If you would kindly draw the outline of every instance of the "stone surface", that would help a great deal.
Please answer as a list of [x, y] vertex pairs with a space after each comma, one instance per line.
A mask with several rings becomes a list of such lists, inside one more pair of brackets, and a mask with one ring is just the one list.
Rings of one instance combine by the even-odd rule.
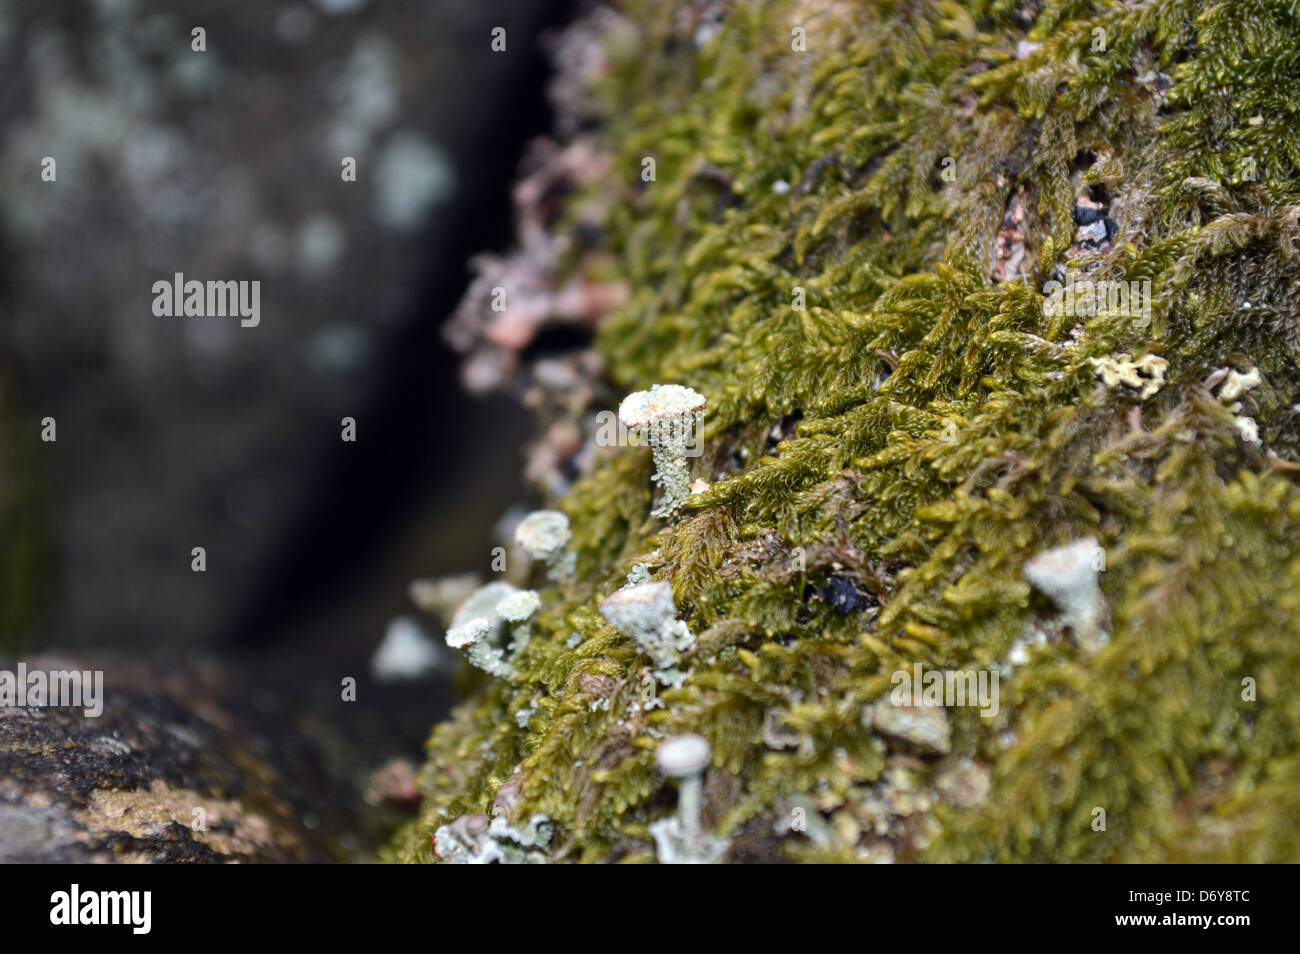
[[[230, 688], [217, 668], [167, 672], [153, 666], [115, 664], [105, 675], [103, 713], [95, 719], [72, 707], [0, 707], [0, 860], [4, 862], [272, 862], [328, 860], [328, 834], [310, 830], [303, 822], [303, 806], [291, 803], [283, 770], [272, 766], [277, 753], [234, 715], [223, 700]], [[27, 661], [28, 670], [94, 669], [96, 662], [48, 657]], [[15, 671], [16, 663], [3, 659], [0, 670]]]
[[[338, 443], [342, 416], [360, 417], [360, 440], [376, 439], [376, 422], [363, 416], [386, 379], [384, 362], [412, 319], [436, 322], [452, 305], [416, 302], [432, 259], [446, 258], [462, 276], [461, 224], [447, 213], [466, 191], [475, 189], [508, 119], [486, 105], [504, 101], [553, 4], [372, 2], [342, 4], [189, 2], [180, 10], [165, 0], [105, 0], [72, 8], [39, 0], [12, 0], [0, 12], [0, 145], [0, 236], [7, 250], [0, 280], [7, 290], [0, 342], [16, 403], [11, 424], [34, 436], [46, 414], [58, 420], [58, 444], [41, 445], [50, 545], [45, 620], [27, 634], [39, 641], [98, 646], [198, 642], [228, 628], [298, 519]], [[192, 281], [260, 281], [260, 322], [244, 328], [237, 319], [155, 317], [153, 284], [178, 274]], [[499, 24], [509, 31], [509, 53], [492, 54], [490, 30]], [[207, 548], [206, 573], [189, 569], [194, 546]], [[356, 160], [356, 182], [342, 181], [344, 158]], [[55, 159], [55, 181], [41, 181], [45, 158]], [[205, 30], [205, 51], [193, 50], [195, 28]]]
[[947, 716], [942, 707], [925, 705], [911, 706], [894, 705], [886, 699], [874, 704], [872, 715], [872, 725], [883, 734], [912, 745], [922, 751], [943, 754], [951, 750], [951, 727]]

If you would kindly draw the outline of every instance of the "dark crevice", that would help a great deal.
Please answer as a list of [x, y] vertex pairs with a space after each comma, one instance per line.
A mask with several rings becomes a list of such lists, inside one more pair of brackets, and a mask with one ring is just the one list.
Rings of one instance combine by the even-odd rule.
[[[468, 283], [467, 258], [479, 250], [507, 248], [513, 234], [509, 191], [528, 140], [551, 129], [551, 113], [544, 93], [551, 68], [536, 37], [508, 60], [507, 94], [496, 101], [510, 104], [509, 114], [492, 117], [479, 137], [452, 156], [460, 173], [460, 189], [422, 240], [432, 251], [426, 272], [412, 280], [411, 305], [374, 370], [375, 387], [357, 418], [357, 442], [343, 443], [336, 425], [323, 440], [316, 471], [321, 475], [276, 554], [257, 576], [259, 583], [223, 629], [225, 642], [253, 646], [274, 641], [294, 623], [342, 604], [368, 564], [420, 503], [450, 485], [455, 477], [453, 462], [470, 450], [476, 435], [498, 415], [516, 413], [506, 400], [486, 401], [471, 399], [458, 384], [458, 357], [441, 341], [440, 330]], [[572, 6], [564, 0], [552, 0], [538, 17], [545, 29], [566, 23]]]

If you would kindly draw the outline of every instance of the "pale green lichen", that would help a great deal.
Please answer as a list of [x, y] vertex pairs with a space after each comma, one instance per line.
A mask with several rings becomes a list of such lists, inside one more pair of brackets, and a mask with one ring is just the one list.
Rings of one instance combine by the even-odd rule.
[[655, 677], [666, 686], [680, 686], [685, 676], [681, 668], [684, 653], [694, 648], [695, 638], [686, 625], [677, 619], [671, 586], [665, 582], [653, 582], [622, 587], [600, 602], [600, 612], [613, 627], [634, 641], [641, 651], [652, 660]]
[[1113, 357], [1095, 358], [1091, 361], [1103, 383], [1107, 388], [1115, 388], [1121, 385], [1137, 390], [1140, 399], [1145, 400], [1151, 397], [1164, 385], [1167, 362], [1155, 354], [1148, 354], [1137, 360], [1133, 360], [1127, 353]]
[[[1234, 416], [1233, 421], [1242, 440], [1250, 444], [1261, 445], [1257, 424], [1253, 418], [1241, 414], [1243, 406], [1240, 399], [1248, 392], [1261, 384], [1261, 379], [1257, 368], [1252, 368], [1248, 373], [1243, 373], [1228, 369], [1217, 394], [1218, 398]], [[1211, 380], [1217, 376], [1212, 374]]]

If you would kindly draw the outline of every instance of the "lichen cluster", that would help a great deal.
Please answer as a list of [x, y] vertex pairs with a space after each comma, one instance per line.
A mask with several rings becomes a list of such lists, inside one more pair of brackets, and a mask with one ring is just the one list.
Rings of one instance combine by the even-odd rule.
[[[430, 737], [420, 817], [394, 843], [394, 858], [435, 861], [434, 831], [466, 814], [551, 820], [551, 860], [653, 861], [652, 823], [672, 815], [676, 796], [654, 765], [660, 740], [694, 731], [712, 746], [702, 797], [703, 825], [732, 841], [728, 860], [1007, 860], [1040, 861], [1300, 860], [1300, 466], [1300, 98], [1300, 11], [1290, 0], [1098, 2], [1091, 0], [820, 0], [672, 3], [632, 0], [612, 21], [608, 71], [590, 92], [601, 106], [608, 171], [569, 198], [570, 209], [601, 209], [607, 268], [632, 294], [596, 333], [610, 407], [629, 391], [677, 381], [708, 397], [691, 476], [708, 482], [675, 513], [655, 518], [647, 448], [599, 448], [558, 507], [570, 517], [575, 576], [548, 588], [512, 682], [487, 683]], [[671, 586], [680, 618], [697, 638], [680, 685], [644, 699], [646, 657], [597, 610], [639, 563]], [[966, 707], [940, 711], [942, 747], [875, 717], [898, 670], [996, 670], [1003, 676], [997, 717]], [[1100, 545], [1107, 642], [1088, 647], [1024, 574], [1036, 555], [1090, 536]], [[1150, 314], [1046, 314], [1045, 282], [1079, 279], [1152, 283]], [[1126, 361], [1161, 371], [1158, 387], [1106, 386], [1097, 369]], [[1219, 399], [1227, 374], [1253, 383]]]

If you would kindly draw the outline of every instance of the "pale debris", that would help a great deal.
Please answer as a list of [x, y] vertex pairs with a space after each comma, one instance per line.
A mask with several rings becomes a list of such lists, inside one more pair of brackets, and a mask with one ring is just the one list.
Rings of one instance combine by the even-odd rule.
[[959, 808], [970, 808], [978, 806], [987, 800], [992, 788], [992, 778], [988, 768], [968, 757], [963, 757], [940, 772], [935, 781], [935, 787], [943, 798], [951, 804]]
[[1135, 362], [1127, 352], [1111, 357], [1090, 359], [1104, 385], [1112, 389], [1121, 384], [1134, 389], [1138, 389], [1140, 399], [1145, 400], [1154, 395], [1165, 383], [1165, 375], [1168, 365], [1166, 360], [1154, 354], [1147, 354]]
[[1094, 537], [1084, 537], [1065, 545], [1044, 551], [1024, 565], [1024, 575], [1030, 584], [1052, 600], [1060, 610], [1060, 622], [1072, 629], [1080, 642], [1088, 648], [1095, 649], [1108, 638], [1101, 628], [1104, 611], [1103, 600], [1098, 583], [1099, 572], [1105, 565], [1105, 551]]
[[882, 734], [907, 743], [922, 751], [946, 755], [951, 749], [951, 727], [944, 707], [931, 705], [895, 705], [890, 699], [881, 699], [872, 706], [870, 720], [872, 726]]

